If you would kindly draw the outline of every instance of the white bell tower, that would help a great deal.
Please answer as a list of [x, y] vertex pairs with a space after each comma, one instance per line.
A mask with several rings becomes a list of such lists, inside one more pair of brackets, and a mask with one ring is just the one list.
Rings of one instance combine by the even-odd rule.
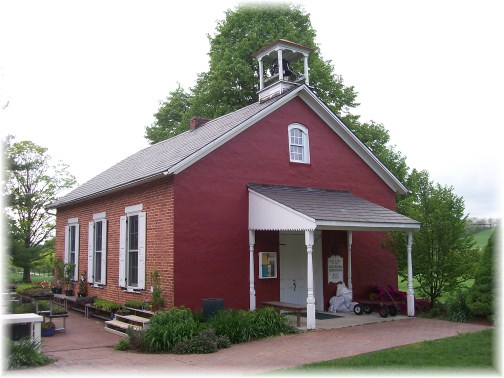
[[[264, 47], [252, 56], [258, 60], [259, 66], [259, 101], [263, 101], [275, 96], [283, 93], [295, 87], [304, 84], [309, 85], [309, 77], [308, 58], [310, 53], [313, 49], [284, 39], [280, 39]], [[296, 73], [291, 69], [291, 64], [302, 59], [304, 68], [302, 73]], [[265, 63], [269, 65], [265, 73]]]

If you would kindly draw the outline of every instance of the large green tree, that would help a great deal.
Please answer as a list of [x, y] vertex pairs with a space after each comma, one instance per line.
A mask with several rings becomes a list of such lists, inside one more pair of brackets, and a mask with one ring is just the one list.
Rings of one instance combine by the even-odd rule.
[[[479, 256], [478, 249], [466, 229], [466, 221], [464, 199], [455, 194], [452, 187], [442, 186], [431, 181], [428, 172], [413, 170], [408, 179], [407, 185], [411, 189], [411, 193], [398, 203], [398, 211], [421, 222], [421, 229], [414, 234], [412, 251], [413, 261], [413, 274], [420, 286], [416, 288], [422, 297], [430, 298], [432, 306], [443, 293], [451, 292], [462, 287], [465, 281], [473, 277]], [[395, 248], [398, 253], [400, 274], [405, 280], [407, 276], [405, 242], [398, 233], [395, 240]]]
[[156, 121], [151, 125], [146, 128], [145, 137], [152, 143], [156, 143], [170, 138], [188, 129], [189, 121], [189, 115], [188, 111], [191, 103], [191, 94], [186, 93], [179, 83], [177, 89], [169, 93], [168, 97], [160, 105], [158, 112], [154, 114]]
[[12, 258], [12, 264], [23, 269], [23, 282], [31, 282], [30, 274], [33, 265], [52, 252], [51, 241], [54, 233], [55, 225], [54, 215], [46, 211], [46, 207], [56, 199], [59, 192], [73, 186], [76, 182], [74, 177], [68, 171], [68, 166], [62, 163], [52, 164], [46, 148], [40, 146], [30, 141], [24, 141], [12, 143], [12, 136], [5, 141], [5, 160], [6, 166], [4, 190], [8, 231], [9, 250]]

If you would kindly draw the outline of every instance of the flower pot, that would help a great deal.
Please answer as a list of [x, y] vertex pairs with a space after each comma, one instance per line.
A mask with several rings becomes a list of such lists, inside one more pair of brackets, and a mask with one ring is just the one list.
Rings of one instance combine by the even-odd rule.
[[54, 328], [48, 328], [46, 329], [41, 329], [41, 336], [44, 337], [49, 337], [54, 335], [56, 331], [56, 329]]
[[60, 287], [54, 287], [50, 289], [52, 290], [51, 291], [55, 294], [62, 294], [62, 288]]
[[65, 290], [65, 295], [68, 296], [74, 296], [74, 290], [72, 289], [67, 289], [69, 290]]

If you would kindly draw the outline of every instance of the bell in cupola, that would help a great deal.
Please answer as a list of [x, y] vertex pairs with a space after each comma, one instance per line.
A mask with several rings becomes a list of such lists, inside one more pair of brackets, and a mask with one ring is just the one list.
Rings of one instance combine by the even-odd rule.
[[[291, 68], [288, 61], [286, 59], [282, 59], [283, 76], [286, 77], [294, 76], [294, 81], [296, 78], [296, 76], [294, 72]], [[279, 74], [278, 67], [278, 61], [274, 60], [271, 65], [269, 69], [270, 75], [270, 77], [273, 77]]]
[[[270, 98], [283, 93], [293, 88], [304, 84], [309, 85], [309, 74], [308, 59], [310, 52], [314, 49], [286, 40], [280, 39], [266, 46], [252, 55], [257, 59], [259, 68], [259, 101], [263, 101]], [[295, 72], [291, 65], [299, 61], [303, 61], [303, 70], [300, 74]]]

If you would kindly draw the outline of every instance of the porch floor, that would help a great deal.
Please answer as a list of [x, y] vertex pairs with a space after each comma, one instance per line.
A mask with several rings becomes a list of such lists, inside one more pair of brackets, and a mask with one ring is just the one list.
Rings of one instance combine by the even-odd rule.
[[[359, 325], [387, 322], [398, 320], [406, 319], [409, 317], [401, 314], [394, 317], [390, 316], [383, 318], [376, 312], [372, 312], [371, 314], [367, 314], [357, 315], [352, 312], [339, 312], [335, 314], [327, 312], [318, 312], [324, 314], [335, 315], [339, 316], [332, 319], [316, 319], [316, 329], [333, 329], [349, 327]], [[299, 330], [305, 330], [307, 329], [306, 325], [307, 317], [302, 315]], [[288, 314], [287, 317], [292, 320], [293, 325], [296, 323], [296, 316]]]

